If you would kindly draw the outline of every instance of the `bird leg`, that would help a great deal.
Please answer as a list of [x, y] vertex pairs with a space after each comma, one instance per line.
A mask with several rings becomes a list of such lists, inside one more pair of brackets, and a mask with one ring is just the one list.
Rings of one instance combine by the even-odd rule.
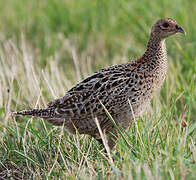
[[[117, 138], [117, 132], [116, 131], [112, 133], [109, 133], [107, 136], [107, 143], [111, 151], [114, 147], [115, 147]], [[103, 141], [101, 138], [95, 138], [98, 142], [104, 146], [105, 149], [105, 147]], [[106, 148], [105, 151], [106, 153]]]

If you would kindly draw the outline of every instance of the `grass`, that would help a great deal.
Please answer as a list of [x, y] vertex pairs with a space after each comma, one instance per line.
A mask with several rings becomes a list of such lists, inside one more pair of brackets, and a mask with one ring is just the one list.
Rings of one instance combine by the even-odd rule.
[[[7, 0], [6, 3], [0, 3], [0, 121], [0, 177], [7, 179], [13, 177], [27, 179], [194, 179], [196, 175], [196, 58], [195, 54], [196, 40], [196, 30], [195, 19], [196, 5], [193, 0], [185, 1], [180, 0], [140, 1], [130, 1], [94, 0], [64, 1], [60, 2], [56, 0], [43, 1]], [[166, 81], [159, 95], [153, 99], [151, 106], [147, 112], [131, 127], [127, 133], [123, 132], [119, 138], [116, 150], [110, 152], [112, 160], [105, 155], [102, 148], [93, 138], [78, 134], [74, 136], [65, 131], [62, 127], [55, 127], [40, 119], [14, 118], [9, 114], [13, 111], [37, 107], [45, 107], [48, 101], [61, 96], [77, 82], [98, 69], [114, 64], [123, 63], [138, 57], [144, 52], [150, 29], [153, 23], [158, 19], [163, 17], [173, 17], [187, 32], [187, 37], [177, 35], [167, 40], [168, 58], [169, 67]]]

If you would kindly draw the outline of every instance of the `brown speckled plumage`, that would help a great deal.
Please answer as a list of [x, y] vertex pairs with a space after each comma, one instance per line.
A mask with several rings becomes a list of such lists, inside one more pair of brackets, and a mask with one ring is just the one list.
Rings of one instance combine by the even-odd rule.
[[[110, 113], [119, 127], [128, 128], [133, 121], [133, 113], [136, 119], [146, 108], [153, 96], [153, 91], [156, 93], [161, 87], [165, 78], [167, 70], [167, 57], [165, 43], [165, 38], [178, 32], [185, 33], [184, 30], [173, 20], [169, 18], [159, 20], [152, 28], [149, 43], [148, 41], [147, 49], [143, 56], [137, 60], [130, 63], [112, 66], [108, 68], [101, 70], [86, 78], [86, 79], [79, 83], [67, 92], [64, 97], [55, 100], [49, 103], [47, 109], [36, 109], [13, 113], [16, 115], [20, 115], [40, 117], [57, 126], [65, 124], [64, 125], [70, 132], [75, 133], [77, 127], [78, 132], [82, 134], [88, 134], [94, 137], [99, 141], [100, 141], [99, 133], [94, 119], [96, 116], [102, 129], [108, 136], [108, 143], [111, 149], [115, 145], [114, 136], [117, 134], [111, 120], [109, 120], [100, 102], [100, 100]], [[131, 106], [133, 110], [132, 113]]]

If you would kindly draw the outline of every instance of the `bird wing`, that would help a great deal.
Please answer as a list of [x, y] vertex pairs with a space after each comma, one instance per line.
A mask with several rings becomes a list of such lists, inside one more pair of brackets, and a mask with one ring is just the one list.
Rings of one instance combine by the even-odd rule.
[[[59, 116], [59, 115], [73, 117], [92, 116], [92, 114], [96, 115], [104, 111], [100, 102], [101, 101], [106, 107], [106, 108], [110, 109], [116, 105], [120, 105], [121, 101], [125, 101], [124, 95], [128, 90], [128, 86], [129, 82], [132, 78], [132, 74], [135, 69], [131, 64], [124, 64], [112, 66], [106, 69], [101, 70], [88, 77], [68, 91], [65, 96], [59, 99], [52, 101], [48, 104], [48, 108], [52, 108], [55, 109], [55, 113]], [[118, 99], [118, 101], [114, 100]]]

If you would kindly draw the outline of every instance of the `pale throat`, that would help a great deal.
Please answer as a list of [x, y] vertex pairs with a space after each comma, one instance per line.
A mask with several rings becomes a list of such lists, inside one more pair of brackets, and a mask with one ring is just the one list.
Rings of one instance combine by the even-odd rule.
[[147, 59], [151, 59], [151, 60], [155, 61], [162, 63], [160, 62], [165, 62], [166, 64], [167, 59], [167, 55], [165, 39], [158, 38], [158, 37], [151, 34], [150, 38], [147, 45], [147, 49], [144, 54], [143, 57], [143, 58]]
[[153, 73], [154, 81], [156, 85], [156, 88], [159, 89], [162, 85], [165, 79], [166, 74], [167, 70], [167, 53], [166, 48], [165, 39], [157, 38], [157, 36], [151, 36], [147, 46], [147, 49], [143, 56], [146, 60], [148, 62], [149, 68], [152, 68], [151, 71]]

